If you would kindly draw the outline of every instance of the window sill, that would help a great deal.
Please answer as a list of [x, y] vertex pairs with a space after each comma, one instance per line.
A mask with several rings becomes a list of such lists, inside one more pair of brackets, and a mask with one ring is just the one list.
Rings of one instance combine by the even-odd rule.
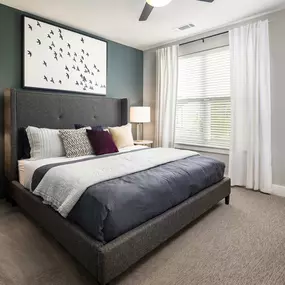
[[190, 150], [200, 152], [198, 151], [205, 152], [219, 154], [229, 155], [229, 151], [228, 149], [216, 148], [200, 146], [193, 145], [175, 144], [175, 148], [182, 149]]

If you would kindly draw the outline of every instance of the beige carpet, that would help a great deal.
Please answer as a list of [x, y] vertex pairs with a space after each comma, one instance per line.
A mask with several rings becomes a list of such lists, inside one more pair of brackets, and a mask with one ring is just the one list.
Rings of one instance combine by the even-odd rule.
[[[240, 189], [233, 189], [231, 205], [227, 206], [221, 203], [197, 222], [189, 227], [166, 244], [158, 249], [118, 279], [112, 282], [112, 285], [182, 285], [187, 284], [196, 285], [242, 285], [247, 284], [266, 285], [285, 284], [285, 199]], [[21, 213], [17, 208], [13, 208], [2, 203], [0, 207], [0, 284], [34, 285], [38, 284], [71, 285], [96, 284], [92, 277], [77, 263], [47, 234]]]

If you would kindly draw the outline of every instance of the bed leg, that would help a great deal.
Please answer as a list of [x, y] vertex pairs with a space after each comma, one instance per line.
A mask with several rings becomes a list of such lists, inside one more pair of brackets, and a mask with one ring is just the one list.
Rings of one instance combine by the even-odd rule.
[[230, 204], [230, 196], [229, 194], [226, 198], [225, 196], [225, 204], [228, 205]]

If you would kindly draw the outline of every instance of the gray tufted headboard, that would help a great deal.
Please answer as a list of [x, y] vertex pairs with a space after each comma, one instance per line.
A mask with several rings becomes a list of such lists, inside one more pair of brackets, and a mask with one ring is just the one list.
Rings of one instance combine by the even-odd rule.
[[126, 124], [128, 121], [128, 99], [120, 99], [108, 98], [100, 96], [71, 94], [65, 93], [50, 93], [17, 89], [6, 89], [4, 93], [5, 95], [5, 105], [4, 109], [5, 125], [4, 127], [5, 131], [5, 175], [9, 181], [18, 180], [18, 159], [21, 158], [21, 147], [22, 142], [19, 135], [19, 130], [30, 125], [40, 127], [57, 129], [68, 128], [74, 128], [75, 123], [87, 125], [91, 125], [114, 126]]

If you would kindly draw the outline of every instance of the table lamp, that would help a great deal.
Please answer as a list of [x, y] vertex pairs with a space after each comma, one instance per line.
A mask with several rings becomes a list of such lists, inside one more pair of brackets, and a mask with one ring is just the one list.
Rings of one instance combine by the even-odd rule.
[[130, 122], [132, 123], [136, 123], [137, 125], [137, 140], [139, 141], [143, 139], [143, 133], [142, 135], [143, 129], [143, 123], [149, 123], [150, 121], [150, 107], [142, 106], [134, 106], [130, 108]]

